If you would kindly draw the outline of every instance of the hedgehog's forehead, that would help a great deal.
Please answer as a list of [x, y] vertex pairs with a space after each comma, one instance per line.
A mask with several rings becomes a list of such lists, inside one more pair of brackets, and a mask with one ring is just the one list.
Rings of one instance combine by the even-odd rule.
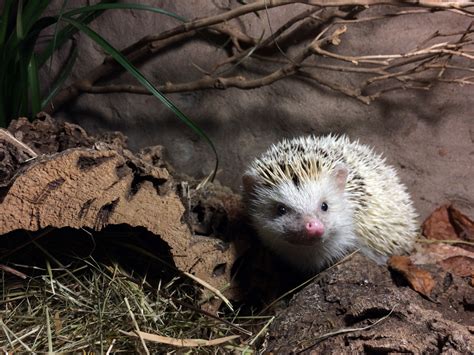
[[291, 181], [297, 186], [307, 182], [318, 180], [327, 173], [331, 171], [334, 166], [334, 162], [326, 157], [320, 156], [316, 154], [304, 154], [288, 151], [281, 151], [279, 155], [265, 156], [255, 162], [254, 168], [262, 180], [263, 184], [269, 186], [276, 186], [286, 182]]

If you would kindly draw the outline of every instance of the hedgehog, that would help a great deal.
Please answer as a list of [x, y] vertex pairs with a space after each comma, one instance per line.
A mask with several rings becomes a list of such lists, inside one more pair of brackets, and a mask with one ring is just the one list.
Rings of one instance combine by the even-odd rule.
[[250, 219], [264, 245], [279, 257], [295, 268], [305, 272], [319, 271], [335, 262], [353, 250], [359, 249], [366, 255], [380, 264], [385, 262], [388, 256], [402, 254], [410, 251], [418, 232], [417, 215], [407, 189], [400, 181], [394, 168], [386, 163], [385, 159], [371, 148], [356, 141], [351, 141], [345, 136], [328, 135], [319, 137], [307, 136], [281, 141], [253, 161], [242, 177], [245, 198]]

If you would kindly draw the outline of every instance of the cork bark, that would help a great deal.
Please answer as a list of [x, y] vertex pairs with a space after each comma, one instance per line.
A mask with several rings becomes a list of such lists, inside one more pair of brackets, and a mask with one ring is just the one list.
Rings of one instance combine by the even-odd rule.
[[437, 282], [430, 298], [424, 297], [409, 287], [405, 281], [396, 274], [389, 271], [386, 265], [377, 265], [362, 255], [356, 254], [341, 264], [324, 272], [310, 285], [294, 296], [288, 307], [280, 312], [272, 323], [263, 345], [265, 351], [276, 353], [300, 353], [323, 354], [361, 353], [460, 354], [472, 354], [474, 350], [473, 306], [472, 288], [465, 279], [453, 275], [433, 266], [426, 266], [434, 276]]
[[11, 125], [10, 132], [0, 131], [0, 189], [0, 236], [19, 229], [34, 232], [49, 228], [83, 228], [93, 231], [99, 231], [110, 225], [126, 224], [132, 227], [143, 227], [167, 243], [176, 266], [179, 270], [191, 273], [219, 289], [230, 280], [230, 266], [219, 273], [212, 273], [216, 267], [233, 263], [234, 251], [231, 247], [223, 248], [221, 240], [193, 233], [190, 227], [190, 212], [183, 203], [187, 198], [178, 194], [180, 184], [172, 178], [161, 156], [161, 147], [151, 147], [134, 155], [123, 147], [124, 139], [119, 135], [103, 140], [90, 137], [78, 126], [56, 122], [47, 117], [32, 123], [20, 118]]

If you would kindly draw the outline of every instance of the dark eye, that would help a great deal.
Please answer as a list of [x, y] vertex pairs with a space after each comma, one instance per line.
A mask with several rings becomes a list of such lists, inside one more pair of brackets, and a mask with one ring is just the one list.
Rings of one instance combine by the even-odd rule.
[[286, 214], [287, 212], [287, 208], [283, 205], [278, 205], [277, 208], [277, 214], [278, 216], [282, 216]]
[[328, 204], [326, 202], [322, 202], [321, 206], [321, 210], [325, 212], [326, 211], [328, 210]]

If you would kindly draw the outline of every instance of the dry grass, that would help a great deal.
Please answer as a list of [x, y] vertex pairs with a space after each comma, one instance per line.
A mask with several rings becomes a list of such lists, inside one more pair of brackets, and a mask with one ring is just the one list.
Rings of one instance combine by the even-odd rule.
[[[114, 352], [154, 353], [173, 352], [184, 348], [145, 340], [137, 331], [178, 339], [214, 339], [235, 335], [240, 336], [217, 346], [200, 346], [183, 349], [207, 353], [236, 350], [241, 351], [247, 347], [243, 340], [248, 336], [235, 324], [212, 318], [198, 308], [199, 287], [190, 281], [169, 273], [164, 278], [149, 271], [140, 274], [127, 262], [126, 267], [110, 258], [111, 248], [106, 259], [95, 256], [100, 248], [94, 243], [94, 252], [84, 257], [75, 254], [64, 257], [64, 247], [60, 258], [42, 239], [28, 243], [6, 259], [1, 259], [0, 292], [0, 350], [7, 352], [65, 352], [90, 351], [103, 353]], [[136, 264], [143, 264], [145, 259], [136, 257]], [[226, 317], [235, 322], [236, 314]], [[0, 240], [0, 249], [6, 250], [2, 244], [3, 236]], [[28, 257], [29, 253], [34, 253], [34, 257]], [[52, 240], [49, 244], [57, 246]], [[71, 250], [71, 245], [64, 243]]]

